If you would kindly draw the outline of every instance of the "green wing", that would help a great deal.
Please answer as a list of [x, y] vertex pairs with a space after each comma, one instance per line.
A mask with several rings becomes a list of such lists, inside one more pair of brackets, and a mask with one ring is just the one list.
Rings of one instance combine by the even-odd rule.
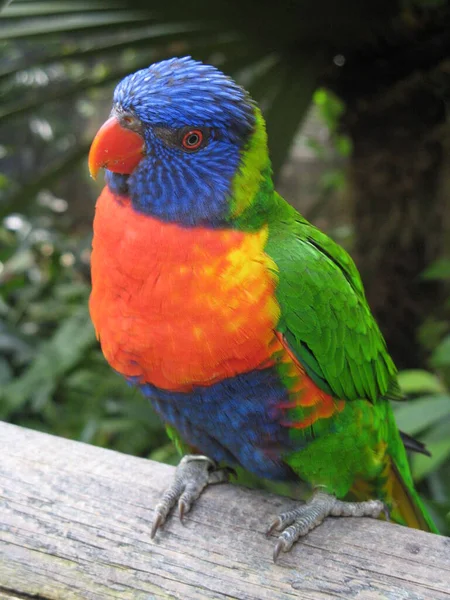
[[339, 246], [324, 234], [311, 225], [277, 194], [269, 222], [269, 238], [266, 250], [278, 267], [277, 298], [282, 312], [277, 328], [284, 336], [292, 351], [305, 368], [308, 374], [321, 388], [337, 397], [349, 400], [366, 398], [374, 402], [380, 397], [400, 398], [395, 366], [387, 351], [385, 342], [368, 306], [359, 274], [350, 256]]

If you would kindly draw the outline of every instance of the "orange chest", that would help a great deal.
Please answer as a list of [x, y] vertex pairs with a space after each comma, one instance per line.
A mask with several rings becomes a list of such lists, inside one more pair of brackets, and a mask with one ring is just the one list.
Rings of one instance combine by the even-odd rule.
[[279, 309], [274, 296], [276, 267], [264, 251], [268, 233], [264, 228], [257, 233], [201, 228], [185, 228], [136, 213], [127, 202], [120, 202], [105, 188], [97, 202], [92, 257], [92, 292], [90, 302], [91, 315], [106, 358], [113, 368], [125, 375], [164, 389], [189, 390], [195, 385], [207, 385], [228, 377], [270, 364], [275, 341], [274, 328], [279, 318]]

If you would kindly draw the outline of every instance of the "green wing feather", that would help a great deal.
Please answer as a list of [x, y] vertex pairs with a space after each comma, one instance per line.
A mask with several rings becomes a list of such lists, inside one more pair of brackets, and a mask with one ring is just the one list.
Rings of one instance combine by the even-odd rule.
[[304, 366], [309, 376], [325, 391], [339, 398], [353, 400], [366, 398], [373, 402], [382, 397], [400, 399], [395, 366], [387, 351], [385, 342], [367, 304], [361, 279], [355, 265], [347, 252], [308, 222], [279, 196], [275, 193], [275, 201], [269, 222], [269, 237], [266, 251], [272, 257], [278, 268], [277, 298], [281, 309], [281, 314], [277, 329], [284, 335], [292, 351]]

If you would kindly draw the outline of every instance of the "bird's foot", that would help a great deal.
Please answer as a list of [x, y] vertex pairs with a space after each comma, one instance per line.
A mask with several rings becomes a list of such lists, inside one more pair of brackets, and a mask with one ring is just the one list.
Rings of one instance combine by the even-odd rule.
[[275, 562], [281, 552], [288, 552], [297, 540], [322, 523], [327, 516], [364, 517], [378, 518], [383, 512], [388, 520], [387, 506], [379, 500], [371, 500], [359, 502], [348, 502], [339, 500], [333, 496], [319, 490], [315, 492], [308, 502], [290, 511], [281, 514], [274, 520], [267, 531], [267, 536], [276, 531], [281, 533], [274, 548], [273, 557]]
[[189, 510], [207, 485], [225, 482], [229, 481], [229, 476], [233, 471], [228, 468], [219, 468], [215, 462], [206, 456], [198, 455], [186, 455], [182, 459], [177, 467], [174, 479], [171, 485], [166, 491], [155, 509], [155, 515], [152, 526], [151, 533], [153, 539], [157, 531], [165, 522], [169, 514], [177, 503], [180, 522]]

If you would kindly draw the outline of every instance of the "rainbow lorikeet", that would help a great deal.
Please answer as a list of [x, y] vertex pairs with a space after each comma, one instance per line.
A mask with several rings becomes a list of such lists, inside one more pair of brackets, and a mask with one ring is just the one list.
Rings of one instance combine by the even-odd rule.
[[[403, 441], [395, 423], [389, 400], [401, 399], [395, 367], [366, 301], [359, 273], [348, 254], [283, 200], [274, 190], [264, 120], [258, 107], [243, 89], [215, 68], [187, 58], [173, 58], [127, 76], [115, 89], [111, 118], [98, 130], [88, 160], [94, 177], [101, 166], [106, 168], [106, 186], [97, 202], [94, 230], [90, 311], [105, 356], [111, 366], [147, 395], [177, 445], [190, 453], [181, 460], [173, 483], [157, 506], [152, 536], [178, 502], [181, 518], [207, 484], [228, 480], [229, 467], [239, 465], [260, 477], [285, 481], [306, 480], [314, 490], [310, 501], [275, 519], [269, 531], [279, 532], [274, 557], [329, 516], [379, 516], [386, 508], [395, 522], [431, 531], [437, 531], [414, 488]], [[406, 444], [420, 450], [420, 444], [405, 436]]]

